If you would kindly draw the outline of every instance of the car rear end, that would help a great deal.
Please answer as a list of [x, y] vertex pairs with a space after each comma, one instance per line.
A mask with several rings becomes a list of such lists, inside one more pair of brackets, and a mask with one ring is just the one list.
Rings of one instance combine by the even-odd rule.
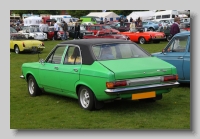
[[[178, 77], [176, 67], [166, 62], [155, 57], [152, 57], [142, 49], [138, 48], [136, 44], [132, 49], [128, 49], [130, 45], [124, 44], [119, 46], [117, 44], [116, 47], [118, 49], [112, 48], [112, 50], [116, 52], [116, 55], [114, 59], [101, 60], [98, 55], [96, 56], [100, 64], [107, 69], [107, 79], [104, 75], [105, 80], [104, 81], [104, 87], [101, 87], [99, 90], [103, 91], [104, 93], [97, 91], [96, 97], [100, 100], [119, 99], [130, 99], [134, 100], [150, 98], [155, 98], [165, 93], [170, 92], [172, 88], [180, 86], [178, 82], [177, 83]], [[121, 55], [117, 54], [121, 48]], [[103, 86], [103, 81], [101, 85]]]

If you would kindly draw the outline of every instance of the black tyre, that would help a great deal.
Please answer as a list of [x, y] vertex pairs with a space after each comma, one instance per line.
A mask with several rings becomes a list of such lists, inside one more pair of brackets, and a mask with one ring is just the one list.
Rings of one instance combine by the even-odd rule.
[[170, 36], [172, 35], [170, 35], [166, 37], [167, 41], [170, 41], [172, 37]]
[[149, 29], [150, 31], [154, 31], [154, 30], [151, 26]]
[[92, 111], [93, 109], [94, 111], [95, 105], [95, 97], [93, 93], [88, 87], [82, 86], [81, 86], [78, 92], [78, 98], [79, 104], [83, 109]]
[[20, 50], [17, 44], [16, 46], [15, 44], [14, 51], [17, 55], [18, 54], [20, 53]]
[[146, 41], [144, 37], [140, 37], [139, 40], [140, 45], [141, 44], [145, 44], [146, 42]]
[[35, 79], [31, 74], [28, 78], [28, 82], [27, 80], [28, 86], [28, 91], [30, 95], [30, 96], [34, 97], [41, 94], [41, 89], [39, 88], [37, 83]]

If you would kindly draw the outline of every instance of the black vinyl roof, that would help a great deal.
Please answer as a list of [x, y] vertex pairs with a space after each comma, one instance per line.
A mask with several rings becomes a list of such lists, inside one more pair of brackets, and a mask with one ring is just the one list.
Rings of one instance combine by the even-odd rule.
[[92, 50], [92, 46], [100, 44], [104, 44], [121, 43], [128, 43], [133, 44], [133, 42], [125, 40], [115, 39], [77, 39], [79, 40], [74, 40], [64, 41], [59, 44], [73, 45], [77, 45], [79, 46], [81, 50], [82, 60], [82, 64], [89, 65], [91, 65], [95, 60], [96, 62], [96, 57], [94, 55]]

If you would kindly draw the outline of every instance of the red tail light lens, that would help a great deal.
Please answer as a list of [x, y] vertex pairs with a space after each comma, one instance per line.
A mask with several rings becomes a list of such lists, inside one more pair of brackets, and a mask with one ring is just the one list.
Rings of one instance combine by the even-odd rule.
[[106, 82], [106, 86], [109, 90], [110, 89], [117, 87], [123, 86], [127, 86], [127, 82], [125, 81], [118, 81], [114, 82]]
[[25, 47], [24, 41], [23, 43], [23, 47]]
[[164, 76], [163, 79], [164, 83], [166, 81], [178, 80], [178, 75], [172, 75], [170, 76]]

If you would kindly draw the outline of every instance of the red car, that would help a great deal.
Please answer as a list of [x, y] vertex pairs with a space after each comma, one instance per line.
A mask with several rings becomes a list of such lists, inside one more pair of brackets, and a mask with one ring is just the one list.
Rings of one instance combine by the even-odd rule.
[[[54, 40], [54, 26], [49, 26], [49, 30], [47, 36], [48, 39], [53, 40]], [[64, 33], [62, 28], [60, 27], [59, 26], [59, 30], [57, 34], [57, 39], [61, 40], [63, 37]]]
[[118, 34], [114, 32], [103, 31], [99, 31], [95, 34], [97, 35], [87, 35], [83, 36], [83, 39], [89, 39], [102, 38], [106, 38], [113, 39], [111, 38], [115, 39], [130, 40], [129, 37], [128, 37], [125, 35]]
[[149, 42], [158, 43], [162, 40], [166, 40], [166, 37], [164, 33], [162, 32], [146, 31], [148, 32], [141, 31], [138, 31], [134, 32], [120, 32], [119, 34], [125, 35], [129, 37], [131, 41], [136, 42], [142, 44]]
[[111, 31], [115, 33], [119, 33], [119, 31], [115, 29], [113, 29], [108, 25], [100, 24], [96, 24], [94, 25], [88, 26], [87, 25], [86, 30], [94, 32], [94, 34], [95, 36], [97, 32], [100, 31], [106, 31], [110, 32]]

